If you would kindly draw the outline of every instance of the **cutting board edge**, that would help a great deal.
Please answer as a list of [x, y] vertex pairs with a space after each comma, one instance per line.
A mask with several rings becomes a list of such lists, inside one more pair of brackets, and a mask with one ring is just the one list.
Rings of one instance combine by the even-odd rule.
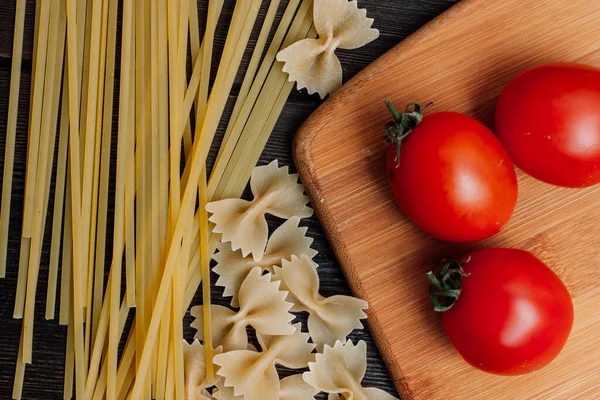
[[[326, 202], [320, 200], [319, 183], [310, 167], [311, 154], [310, 147], [305, 145], [300, 141], [294, 140], [293, 151], [294, 161], [301, 180], [311, 201], [312, 205], [329, 241], [353, 294], [369, 303], [369, 295], [363, 290], [360, 280], [351, 278], [355, 273], [355, 269], [344, 243], [339, 237], [339, 233], [334, 224], [328, 222], [333, 218]], [[400, 395], [402, 400], [414, 400], [415, 398], [396, 359], [393, 351], [384, 334], [376, 315], [369, 308], [366, 312], [368, 316], [367, 324], [391, 376], [395, 386]]]

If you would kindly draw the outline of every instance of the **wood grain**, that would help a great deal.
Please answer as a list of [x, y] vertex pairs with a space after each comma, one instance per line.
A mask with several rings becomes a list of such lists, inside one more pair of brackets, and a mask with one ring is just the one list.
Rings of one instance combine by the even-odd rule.
[[[578, 190], [555, 188], [537, 181], [519, 172], [520, 195], [516, 211], [508, 227], [496, 237], [471, 245], [454, 245], [437, 241], [417, 229], [396, 206], [385, 179], [383, 127], [390, 117], [382, 101], [389, 98], [399, 107], [411, 101], [436, 101], [436, 111], [452, 110], [466, 113], [493, 127], [493, 111], [498, 95], [511, 77], [532, 66], [551, 61], [575, 61], [600, 66], [600, 2], [584, 0], [465, 0], [430, 23], [361, 72], [311, 116], [298, 132], [295, 142], [295, 162], [353, 291], [370, 302], [369, 325], [390, 370], [398, 391], [407, 399], [600, 399], [600, 315], [597, 311], [600, 290], [594, 278], [600, 258], [600, 243], [596, 231], [600, 218], [597, 208], [600, 201], [600, 187]], [[475, 249], [492, 246], [524, 248], [531, 251], [552, 267], [566, 283], [574, 299], [576, 317], [573, 332], [562, 354], [547, 368], [527, 376], [510, 378], [489, 375], [474, 369], [466, 364], [445, 338], [439, 316], [432, 311], [428, 301], [426, 272], [441, 258], [461, 255]]]

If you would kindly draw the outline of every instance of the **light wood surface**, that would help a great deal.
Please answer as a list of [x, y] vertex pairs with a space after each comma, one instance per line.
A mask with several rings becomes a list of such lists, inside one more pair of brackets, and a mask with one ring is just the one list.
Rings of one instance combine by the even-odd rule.
[[[516, 74], [534, 65], [552, 61], [574, 61], [600, 66], [600, 0], [464, 0], [379, 59], [353, 79], [311, 116], [296, 135], [295, 160], [301, 176], [354, 293], [368, 301], [370, 306], [368, 323], [403, 399], [600, 399], [600, 293], [597, 274], [600, 263], [600, 186], [582, 190], [571, 190], [551, 187], [518, 172], [520, 189], [518, 206], [509, 226], [496, 237], [471, 245], [454, 245], [440, 242], [419, 231], [402, 213], [395, 204], [385, 178], [384, 161], [383, 127], [390, 117], [382, 101], [389, 97], [400, 110], [409, 101], [436, 101], [435, 111], [448, 110], [460, 111], [477, 118], [492, 127], [495, 102], [504, 85]], [[440, 258], [459, 255], [484, 247], [516, 247], [531, 251], [553, 268], [567, 285], [574, 299], [576, 317], [573, 332], [563, 352], [548, 368], [526, 376], [506, 378], [485, 374], [467, 365], [447, 341], [441, 325], [440, 316], [432, 311], [428, 301], [426, 273]]]

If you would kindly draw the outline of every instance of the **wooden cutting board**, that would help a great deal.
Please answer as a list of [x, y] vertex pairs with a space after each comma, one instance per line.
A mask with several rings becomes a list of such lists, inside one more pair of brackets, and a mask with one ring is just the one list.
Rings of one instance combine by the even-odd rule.
[[[435, 111], [454, 110], [476, 117], [492, 128], [495, 103], [503, 87], [516, 74], [535, 65], [552, 61], [571, 61], [600, 66], [600, 0], [464, 0], [389, 52], [354, 78], [310, 117], [297, 134], [295, 145], [295, 161], [303, 181], [354, 293], [368, 301], [370, 306], [368, 323], [403, 399], [599, 399], [600, 395], [600, 237], [600, 186], [582, 190], [555, 188], [537, 181], [519, 172], [520, 195], [516, 212], [508, 227], [499, 235], [480, 243], [469, 245], [454, 245], [440, 242], [419, 231], [397, 207], [387, 186], [384, 171], [383, 125], [391, 118], [382, 102], [389, 97], [400, 110], [408, 101], [435, 102]], [[441, 258], [491, 246], [523, 248], [531, 251], [553, 268], [567, 285], [574, 299], [576, 317], [573, 332], [563, 352], [549, 367], [530, 375], [518, 377], [499, 377], [483, 373], [467, 365], [447, 341], [438, 315], [431, 310], [427, 295], [428, 284], [425, 273]]]

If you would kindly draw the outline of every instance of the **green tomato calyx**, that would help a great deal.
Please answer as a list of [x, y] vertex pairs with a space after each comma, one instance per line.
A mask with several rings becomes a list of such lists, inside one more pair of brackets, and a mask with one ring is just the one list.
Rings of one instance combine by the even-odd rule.
[[385, 127], [386, 131], [384, 139], [385, 143], [394, 146], [396, 167], [398, 167], [400, 163], [400, 152], [402, 140], [406, 138], [416, 127], [422, 120], [424, 111], [429, 107], [433, 106], [433, 102], [428, 103], [425, 107], [421, 107], [419, 103], [411, 102], [406, 106], [403, 114], [400, 114], [392, 104], [390, 100], [385, 100], [385, 103], [394, 120], [386, 124]]
[[461, 291], [461, 286], [463, 278], [470, 276], [470, 274], [465, 273], [463, 267], [471, 260], [468, 256], [464, 261], [460, 262], [456, 261], [444, 261], [436, 274], [437, 268], [427, 274], [431, 284], [429, 290], [429, 296], [435, 311], [440, 312], [444, 312], [449, 310], [453, 307], [460, 295]]

